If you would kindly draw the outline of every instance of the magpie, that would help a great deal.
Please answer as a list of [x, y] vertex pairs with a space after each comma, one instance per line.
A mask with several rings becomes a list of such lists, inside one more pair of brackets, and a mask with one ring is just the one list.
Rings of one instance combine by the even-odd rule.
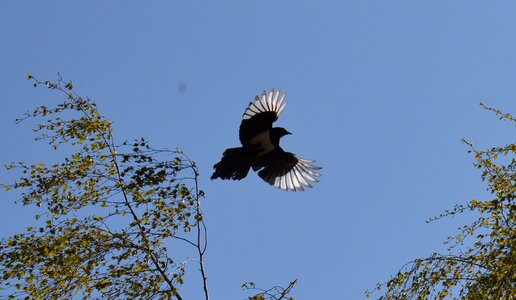
[[318, 182], [319, 175], [316, 170], [322, 169], [311, 164], [315, 161], [300, 158], [292, 153], [284, 151], [279, 144], [281, 137], [292, 134], [282, 127], [272, 127], [286, 106], [286, 93], [281, 94], [280, 90], [271, 89], [269, 93], [264, 90], [260, 96], [256, 96], [252, 102], [250, 102], [243, 115], [239, 130], [239, 137], [242, 147], [230, 148], [225, 150], [221, 160], [213, 166], [214, 172], [210, 179], [214, 180], [218, 178], [225, 180], [240, 180], [246, 177], [251, 168], [267, 183], [285, 191], [303, 191], [307, 187], [312, 188], [311, 183]]

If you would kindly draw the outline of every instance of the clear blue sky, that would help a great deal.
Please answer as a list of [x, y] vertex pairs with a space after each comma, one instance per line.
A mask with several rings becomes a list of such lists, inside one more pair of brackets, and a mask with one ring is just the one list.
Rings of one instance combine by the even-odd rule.
[[[14, 126], [14, 119], [35, 106], [63, 100], [44, 89], [33, 89], [24, 77], [27, 71], [42, 79], [55, 79], [57, 71], [73, 81], [78, 92], [95, 100], [104, 116], [112, 119], [118, 140], [144, 137], [158, 147], [181, 148], [198, 163], [202, 177], [201, 184], [207, 195], [204, 206], [210, 236], [206, 265], [212, 299], [243, 299], [247, 294], [240, 290], [240, 283], [252, 280], [264, 287], [300, 279], [293, 295], [298, 299], [361, 299], [364, 291], [393, 274], [407, 261], [443, 248], [440, 243], [449, 233], [469, 219], [464, 217], [428, 224], [424, 220], [458, 203], [487, 195], [461, 137], [466, 137], [480, 148], [513, 142], [513, 128], [480, 109], [479, 100], [516, 114], [516, 2], [507, 1], [399, 1], [166, 1], [5, 1], [0, 12], [0, 79], [2, 108], [0, 115], [1, 165], [13, 160], [44, 161], [57, 157], [41, 143], [33, 142], [29, 124]], [[211, 168], [226, 147], [239, 145], [237, 132], [243, 110], [256, 93], [273, 87], [287, 90], [289, 103], [277, 124], [294, 133], [281, 141], [284, 148], [306, 158], [315, 159], [323, 168], [321, 182], [305, 193], [286, 193], [268, 186], [253, 173], [241, 182], [210, 181]], [[32, 220], [33, 208], [15, 206], [16, 193], [0, 194], [0, 219], [1, 237], [23, 230]], [[182, 292], [185, 299], [199, 299], [202, 291], [196, 269], [192, 264]], [[187, 86], [184, 94], [177, 89], [180, 84]], [[2, 170], [0, 180], [10, 179]]]

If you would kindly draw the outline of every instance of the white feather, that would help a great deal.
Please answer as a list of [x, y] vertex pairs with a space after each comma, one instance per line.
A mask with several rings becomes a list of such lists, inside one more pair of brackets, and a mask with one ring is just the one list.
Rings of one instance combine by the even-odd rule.
[[243, 119], [247, 120], [251, 118], [255, 115], [259, 113], [266, 112], [275, 112], [279, 116], [287, 104], [285, 99], [286, 93], [281, 94], [280, 90], [274, 91], [276, 90], [272, 89], [267, 93], [266, 91], [262, 91], [261, 95], [255, 97], [253, 101], [250, 102], [243, 115]]

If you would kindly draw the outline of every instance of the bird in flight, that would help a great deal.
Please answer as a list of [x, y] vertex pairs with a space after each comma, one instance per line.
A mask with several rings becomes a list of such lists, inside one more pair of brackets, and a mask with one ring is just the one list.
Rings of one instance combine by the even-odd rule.
[[320, 175], [316, 171], [322, 168], [312, 165], [313, 161], [301, 158], [292, 153], [284, 151], [279, 145], [280, 140], [283, 136], [292, 134], [282, 127], [272, 127], [286, 106], [286, 92], [282, 94], [272, 88], [268, 94], [265, 90], [249, 104], [243, 115], [239, 131], [239, 137], [242, 147], [230, 148], [224, 151], [222, 159], [213, 166], [214, 172], [210, 179], [220, 178], [224, 180], [240, 180], [246, 177], [251, 167], [266, 182], [285, 191], [304, 191], [304, 188], [312, 188], [311, 183], [315, 183]]

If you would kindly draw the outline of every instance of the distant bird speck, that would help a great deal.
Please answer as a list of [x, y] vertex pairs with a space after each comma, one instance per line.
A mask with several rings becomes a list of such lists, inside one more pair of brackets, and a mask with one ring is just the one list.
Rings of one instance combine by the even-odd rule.
[[179, 93], [186, 93], [187, 89], [186, 84], [183, 82], [182, 82], [177, 85], [177, 89]]

